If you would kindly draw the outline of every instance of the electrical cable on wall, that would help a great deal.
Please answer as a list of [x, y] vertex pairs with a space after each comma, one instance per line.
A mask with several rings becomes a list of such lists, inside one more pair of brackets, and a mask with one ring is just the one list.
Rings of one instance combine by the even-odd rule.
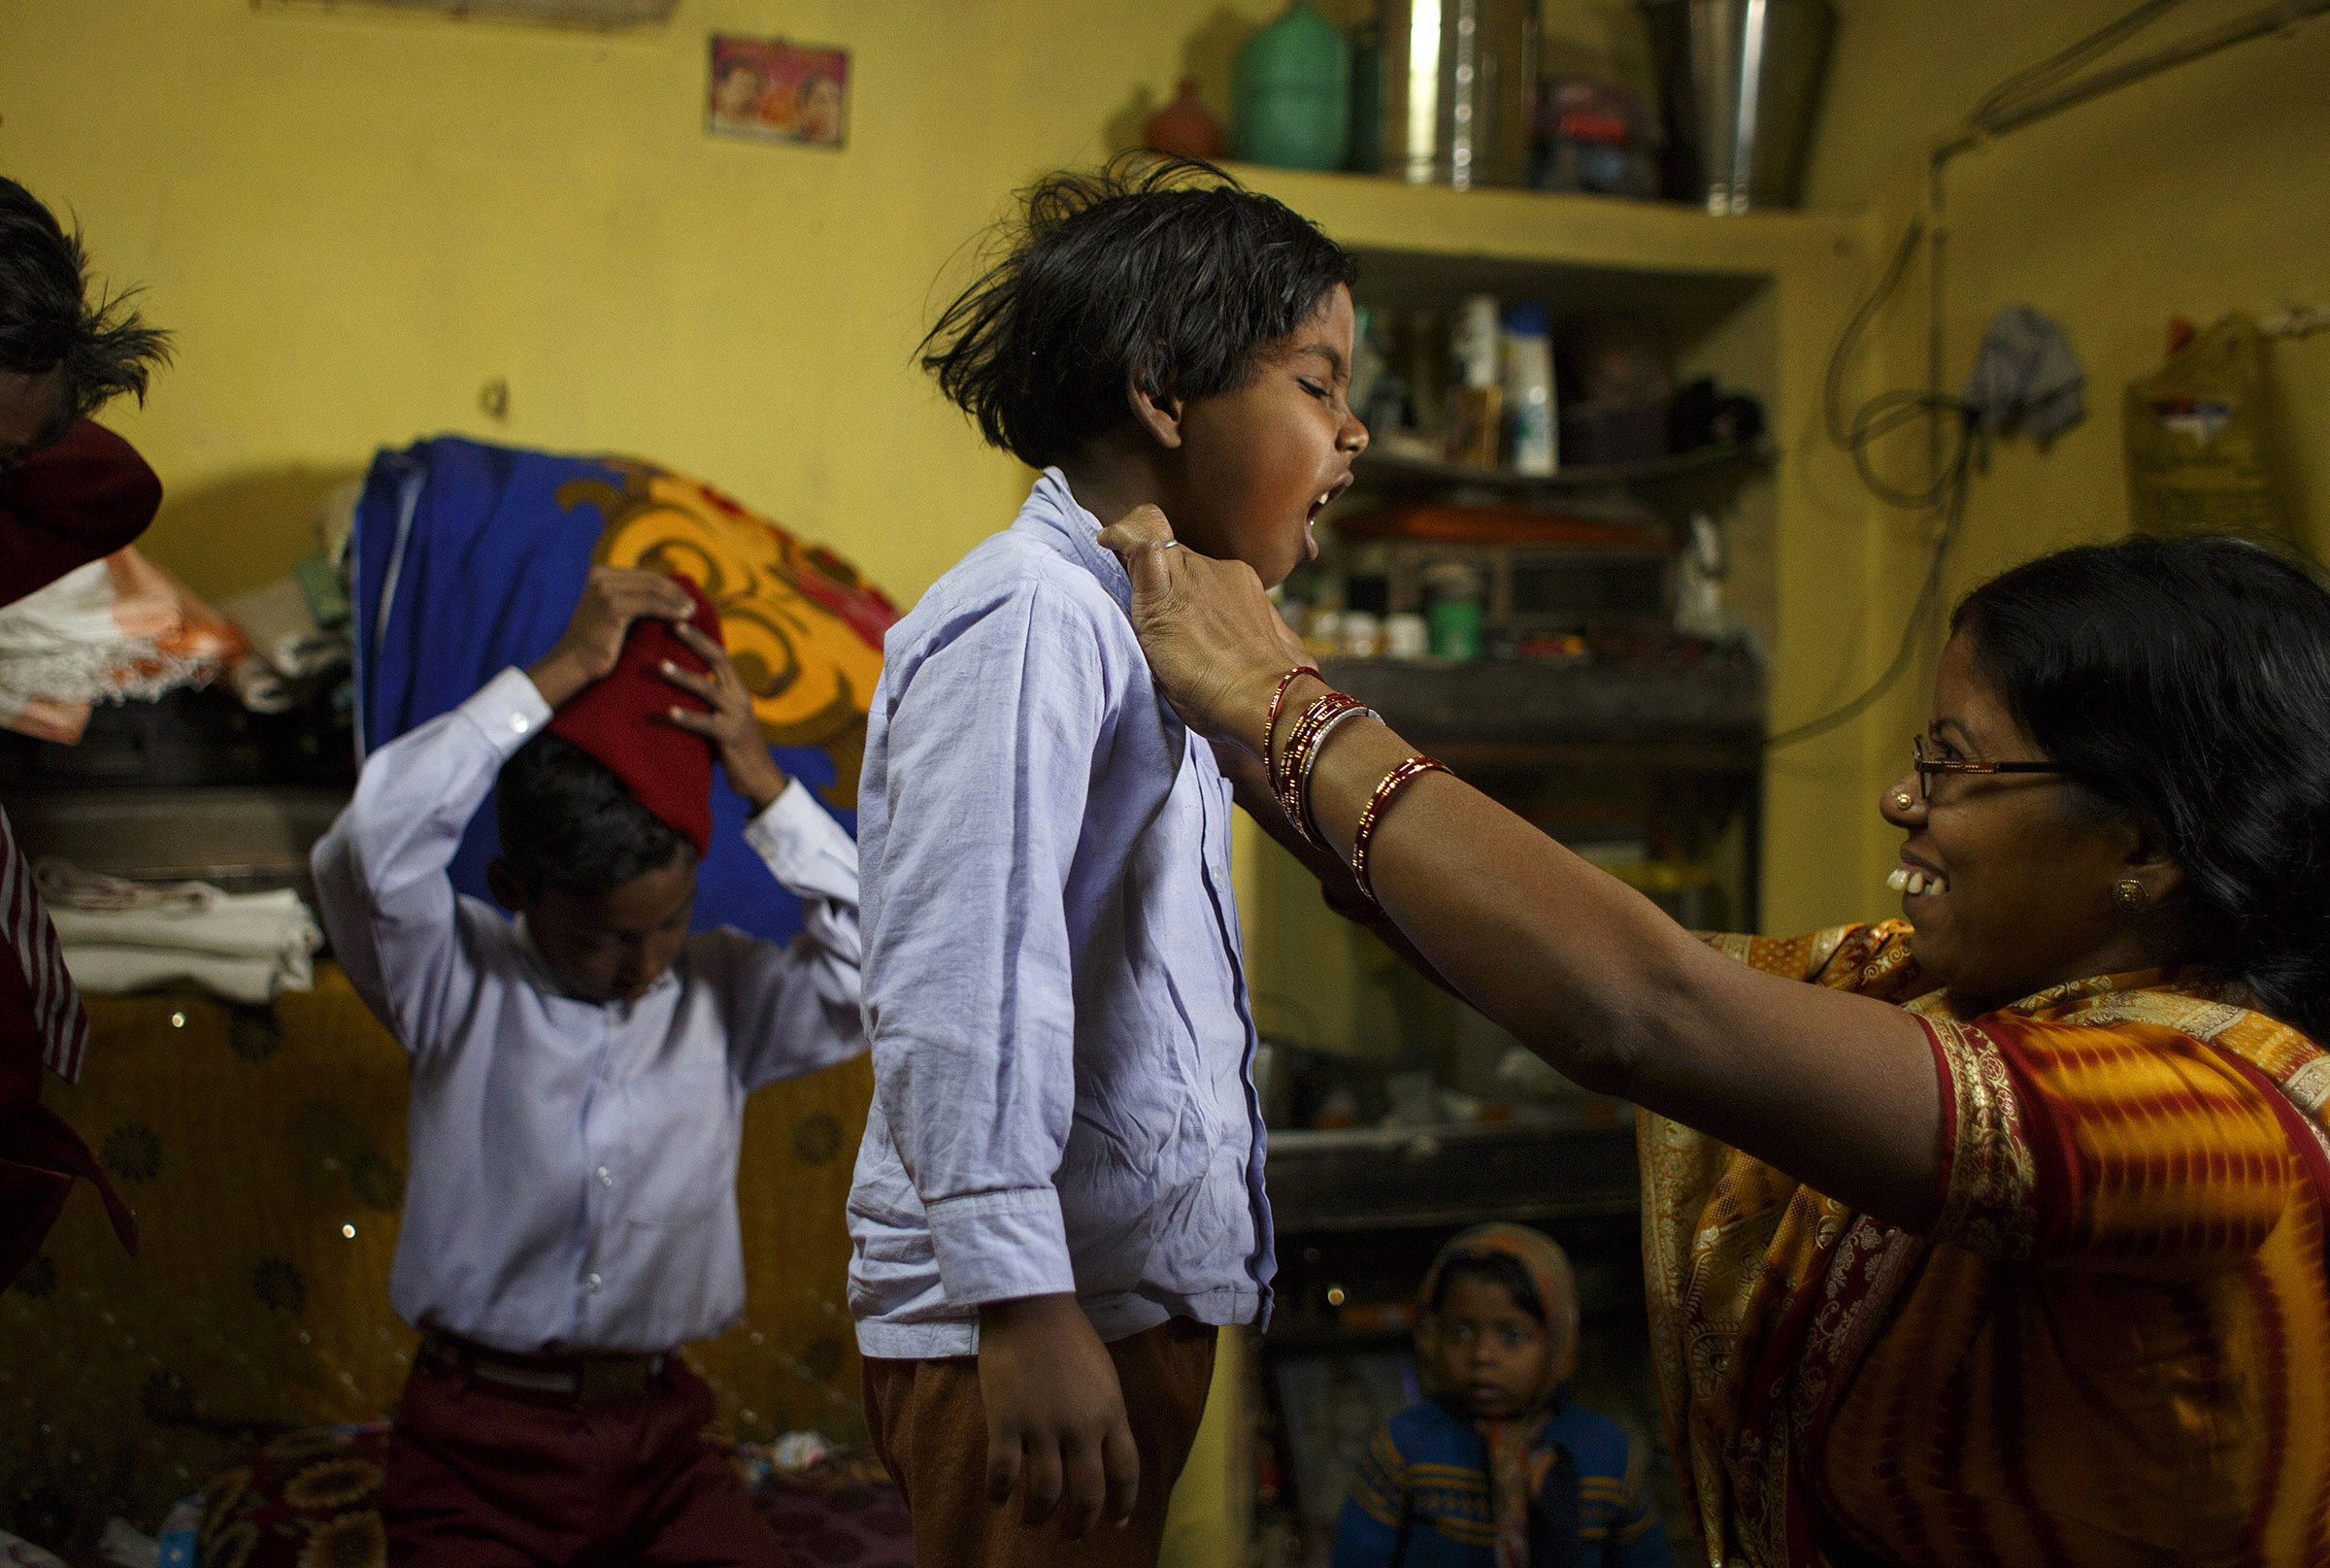
[[[1922, 217], [1912, 220], [1878, 284], [1854, 314], [1832, 351], [1824, 374], [1823, 416], [1829, 441], [1850, 454], [1863, 486], [1890, 506], [1929, 513], [1936, 518], [1928, 567], [1892, 660], [1878, 679], [1856, 696], [1820, 717], [1768, 737], [1765, 750], [1774, 751], [1824, 735], [1858, 717], [1899, 681], [1913, 664], [1919, 636], [1937, 615], [1945, 563], [1963, 517], [1968, 482], [1980, 459], [1979, 424], [1964, 400], [1934, 390], [1902, 389], [1881, 393], [1864, 403], [1847, 423], [1843, 411], [1846, 370], [1863, 335], [1900, 285], [1928, 229]], [[1881, 440], [1919, 420], [1936, 421], [1934, 476], [1923, 489], [1904, 489], [1878, 473], [1870, 450]]]
[[[1929, 513], [1933, 519], [1930, 561], [1892, 661], [1871, 685], [1837, 709], [1767, 738], [1767, 752], [1824, 735], [1859, 717], [1900, 681], [1914, 661], [1918, 637], [1938, 616], [1945, 564], [1961, 525], [1971, 475], [1985, 462], [1984, 439], [1973, 410], [1940, 386], [1943, 310], [1940, 233], [1921, 217], [1913, 220], [1880, 282], [1849, 321], [1828, 362], [1824, 387], [1824, 417], [1830, 442], [1850, 453], [1863, 486], [1887, 505]], [[2115, 68], [2085, 70], [2181, 4], [2183, 0], [2146, 0], [2066, 49], [2007, 79], [1978, 101], [1959, 134], [1935, 150], [1929, 193], [1933, 213], [1940, 214], [1942, 176], [1951, 158], [1997, 136], [2217, 50], [2330, 12], [2330, 0], [2283, 0]], [[1921, 241], [1930, 236], [1935, 253], [1929, 283], [1929, 340], [1933, 351], [1927, 389], [1881, 392], [1861, 407], [1847, 425], [1841, 414], [1846, 365], [1867, 328], [1902, 282]], [[1930, 484], [1921, 490], [1903, 489], [1877, 473], [1869, 452], [1876, 442], [1920, 419], [1931, 421]]]

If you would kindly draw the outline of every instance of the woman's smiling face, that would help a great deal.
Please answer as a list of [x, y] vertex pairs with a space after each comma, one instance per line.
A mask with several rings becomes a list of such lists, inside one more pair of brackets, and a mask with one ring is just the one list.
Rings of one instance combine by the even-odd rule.
[[[1884, 819], [1907, 832], [1899, 868], [1929, 886], [1903, 896], [1903, 913], [1914, 927], [1914, 951], [1921, 969], [1947, 985], [1960, 1011], [1984, 1011], [2066, 981], [2143, 968], [2158, 960], [2136, 923], [2114, 898], [2114, 885], [2141, 863], [2148, 865], [2147, 887], [2162, 881], [2140, 828], [2124, 815], [2099, 817], [2082, 810], [2070, 781], [2056, 774], [1936, 775], [1926, 802], [1914, 769], [1886, 787], [1880, 804]], [[1969, 634], [1952, 636], [1940, 660], [1927, 751], [1946, 759], [1980, 762], [2048, 761], [1982, 674]]]

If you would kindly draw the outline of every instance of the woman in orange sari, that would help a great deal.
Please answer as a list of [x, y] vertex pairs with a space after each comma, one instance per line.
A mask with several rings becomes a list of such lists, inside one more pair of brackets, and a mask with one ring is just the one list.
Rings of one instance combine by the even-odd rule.
[[1414, 750], [1371, 715], [1345, 717], [1292, 647], [1249, 573], [1173, 547], [1166, 519], [1145, 509], [1104, 535], [1130, 570], [1134, 619], [1161, 686], [1193, 728], [1248, 759], [1242, 792], [1258, 818], [1304, 852], [1338, 906], [1361, 909], [1452, 987], [1575, 1080], [1641, 1105], [1646, 1268], [1667, 1431], [1710, 1563], [1793, 1568], [1864, 1563], [2098, 1565], [2330, 1562], [2329, 1057], [2311, 1039], [2330, 1031], [2330, 593], [2261, 549], [2223, 539], [2090, 546], [2030, 562], [1975, 590], [1954, 615], [1928, 732], [1879, 808], [1905, 839], [1893, 877], [1906, 918], [1789, 940], [1689, 937], [1644, 899], [1446, 773], [1403, 768]]

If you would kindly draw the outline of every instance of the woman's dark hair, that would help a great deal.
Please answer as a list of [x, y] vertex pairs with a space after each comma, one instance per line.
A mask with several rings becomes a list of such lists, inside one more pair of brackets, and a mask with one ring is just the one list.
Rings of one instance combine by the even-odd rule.
[[2160, 911], [2205, 961], [2248, 986], [2260, 1010], [2330, 1041], [2330, 593], [2299, 568], [2258, 545], [2221, 535], [2168, 540], [2140, 536], [2118, 543], [2070, 549], [2014, 568], [1974, 590], [1955, 610], [1950, 627], [1970, 635], [1977, 665], [2033, 741], [2069, 773], [2082, 805], [2095, 814], [2135, 813], [2183, 870], [2183, 884]]
[[1460, 1279], [1471, 1279], [1507, 1288], [1517, 1308], [1550, 1328], [1546, 1306], [1528, 1270], [1518, 1258], [1504, 1252], [1485, 1251], [1458, 1256], [1444, 1265], [1435, 1283], [1429, 1306], [1436, 1313], [1441, 1310], [1451, 1285]]
[[496, 783], [495, 807], [501, 852], [530, 895], [551, 888], [588, 895], [602, 892], [667, 866], [682, 850], [694, 861], [694, 843], [639, 804], [614, 773], [586, 751], [561, 736], [545, 731], [521, 747], [502, 766]]
[[1131, 417], [1127, 389], [1186, 400], [1235, 391], [1251, 382], [1261, 350], [1291, 333], [1337, 285], [1354, 281], [1354, 259], [1307, 219], [1203, 162], [1133, 152], [1095, 173], [1055, 173], [1022, 193], [1022, 217], [999, 230], [1004, 254], [942, 314], [921, 345], [921, 361], [947, 396], [974, 418], [985, 440], [1037, 468], [1055, 463]]
[[146, 325], [121, 295], [88, 301], [87, 260], [77, 234], [68, 234], [50, 212], [19, 183], [0, 178], [0, 370], [38, 376], [61, 365], [64, 404], [60, 424], [87, 415], [116, 394], [129, 392], [143, 400], [152, 365], [168, 360], [168, 334]]

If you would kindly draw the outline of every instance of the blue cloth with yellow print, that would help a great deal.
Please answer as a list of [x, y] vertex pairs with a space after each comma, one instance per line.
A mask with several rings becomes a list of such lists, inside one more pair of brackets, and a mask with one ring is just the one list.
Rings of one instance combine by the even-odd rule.
[[[596, 562], [683, 572], [713, 598], [775, 759], [851, 832], [866, 709], [881, 663], [881, 636], [896, 611], [846, 562], [685, 476], [629, 458], [555, 454], [442, 436], [376, 455], [355, 513], [350, 552], [360, 753], [377, 748], [458, 706], [506, 667], [526, 667], [556, 644]], [[720, 776], [713, 788], [714, 847], [699, 868], [691, 928], [729, 925], [782, 943], [802, 929], [798, 907], [741, 835], [748, 809]], [[459, 891], [489, 899], [484, 869], [499, 849], [490, 799], [472, 822], [449, 872]]]
[[[1351, 1475], [1334, 1544], [1333, 1568], [1495, 1568], [1495, 1539], [1486, 1445], [1469, 1418], [1429, 1400], [1393, 1418], [1376, 1436]], [[1629, 1441], [1615, 1422], [1596, 1413], [1566, 1405], [1551, 1418], [1548, 1432], [1569, 1462], [1553, 1466], [1532, 1507], [1531, 1558], [1533, 1568], [1571, 1562], [1586, 1568], [1666, 1568], [1668, 1546], [1649, 1503], [1645, 1478], [1630, 1462]]]

